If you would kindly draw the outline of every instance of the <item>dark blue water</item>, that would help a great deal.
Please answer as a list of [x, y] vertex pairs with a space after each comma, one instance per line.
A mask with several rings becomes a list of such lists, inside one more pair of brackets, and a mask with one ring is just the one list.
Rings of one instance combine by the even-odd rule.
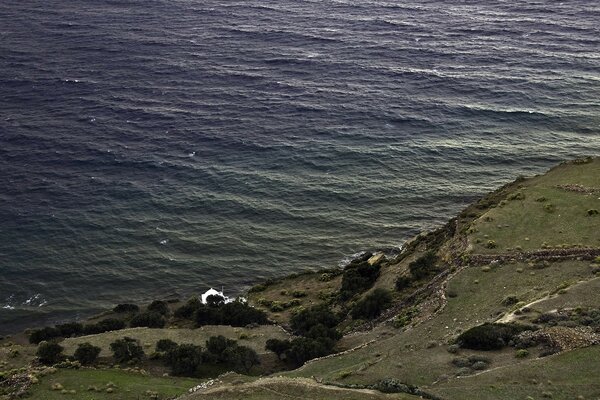
[[593, 1], [466, 1], [148, 0], [3, 0], [0, 4], [0, 332], [92, 313], [121, 301], [139, 302], [175, 293], [185, 296], [215, 285], [234, 295], [262, 278], [317, 267], [330, 267], [363, 248], [395, 247], [417, 232], [443, 223], [473, 199], [520, 174], [538, 174], [560, 160], [600, 152], [600, 4]]

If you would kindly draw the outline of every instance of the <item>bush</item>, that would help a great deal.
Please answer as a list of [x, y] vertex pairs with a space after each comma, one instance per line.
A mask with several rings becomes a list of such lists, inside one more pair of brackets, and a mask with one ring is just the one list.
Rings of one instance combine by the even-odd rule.
[[135, 360], [140, 360], [144, 357], [144, 352], [139, 340], [127, 337], [122, 338], [110, 344], [111, 350], [115, 359], [119, 363], [123, 363]]
[[73, 357], [83, 365], [89, 365], [94, 363], [97, 359], [101, 351], [101, 348], [93, 345], [87, 342], [79, 344], [77, 349], [76, 349]]
[[403, 275], [400, 276], [399, 275], [395, 282], [395, 287], [397, 291], [400, 291], [404, 289], [409, 287], [411, 284], [412, 280], [410, 277]]
[[125, 303], [123, 304], [119, 304], [113, 308], [113, 312], [118, 313], [138, 312], [140, 307], [134, 304]]
[[515, 356], [517, 358], [525, 358], [529, 356], [529, 351], [525, 349], [520, 349], [516, 351]]
[[33, 344], [38, 344], [43, 341], [48, 341], [56, 338], [61, 337], [61, 333], [59, 329], [52, 327], [46, 327], [34, 330], [30, 332], [29, 337], [29, 342]]
[[68, 323], [57, 325], [56, 326], [56, 327], [59, 331], [62, 337], [65, 337], [78, 336], [83, 334], [83, 326], [81, 323], [71, 322], [73, 323]]
[[289, 340], [269, 339], [266, 342], [266, 344], [265, 349], [273, 352], [277, 355], [280, 360], [281, 356], [290, 348], [291, 344]]
[[167, 352], [177, 347], [177, 343], [169, 339], [160, 339], [156, 344], [155, 348], [156, 352]]
[[130, 322], [131, 327], [141, 327], [158, 328], [162, 328], [165, 326], [166, 322], [164, 318], [160, 313], [153, 311], [148, 311], [135, 315]]
[[476, 350], [496, 350], [504, 347], [518, 334], [526, 330], [533, 330], [530, 326], [515, 324], [486, 323], [472, 328], [459, 335], [457, 342], [461, 347]]
[[327, 355], [331, 353], [335, 343], [333, 340], [325, 338], [318, 339], [306, 338], [296, 338], [291, 341], [289, 349], [285, 350], [286, 359], [296, 366], [300, 366], [309, 360], [315, 358]]
[[302, 310], [291, 317], [290, 324], [293, 331], [298, 335], [306, 336], [313, 327], [321, 325], [328, 329], [334, 329], [339, 322], [339, 318], [324, 305], [317, 306]]
[[219, 307], [224, 305], [225, 303], [225, 299], [223, 296], [217, 295], [209, 295], [206, 299], [206, 304], [210, 307]]
[[409, 264], [409, 269], [412, 276], [416, 279], [421, 279], [427, 276], [434, 270], [435, 264], [437, 261], [437, 257], [433, 251], [429, 251], [425, 253], [425, 254]]
[[36, 355], [43, 364], [50, 365], [56, 364], [64, 359], [62, 352], [63, 351], [63, 347], [56, 343], [52, 342], [42, 341], [39, 345], [37, 350]]
[[515, 296], [511, 295], [512, 296], [507, 296], [506, 298], [502, 300], [501, 304], [504, 306], [511, 306], [519, 303], [519, 299]]
[[361, 293], [372, 287], [372, 286], [379, 276], [380, 272], [380, 265], [371, 265], [362, 258], [354, 261], [345, 267], [342, 278], [342, 285], [340, 291], [341, 299], [348, 299], [359, 293]]
[[237, 346], [236, 340], [228, 339], [221, 335], [210, 337], [206, 342], [206, 356], [210, 361], [215, 362], [226, 362], [227, 360], [226, 353], [229, 348]]
[[269, 323], [265, 312], [254, 308], [244, 303], [236, 301], [218, 306], [212, 307], [204, 305], [196, 310], [195, 316], [196, 326], [211, 325], [230, 325], [236, 327], [243, 327], [250, 324], [259, 324], [263, 325]]
[[169, 313], [169, 309], [168, 304], [164, 301], [158, 300], [154, 300], [156, 301], [151, 302], [149, 306], [147, 307], [147, 311], [154, 312], [155, 312], [161, 315], [166, 315]]
[[168, 366], [170, 366], [172, 375], [179, 376], [187, 376], [192, 377], [197, 375], [198, 370], [202, 363], [202, 347], [191, 344], [182, 344], [170, 350], [167, 354], [165, 359]]
[[117, 319], [112, 318], [108, 318], [97, 323], [84, 326], [83, 331], [85, 335], [96, 334], [112, 331], [124, 329], [126, 325], [124, 321]]
[[392, 302], [392, 297], [388, 290], [378, 288], [355, 304], [351, 311], [352, 318], [357, 319], [363, 318], [370, 319], [378, 317], [382, 311], [388, 308]]
[[242, 371], [248, 374], [253, 366], [260, 364], [260, 360], [257, 353], [252, 349], [248, 347], [244, 346], [239, 346], [235, 345], [228, 348], [225, 352], [225, 356], [227, 363], [233, 366], [235, 370], [239, 372]]

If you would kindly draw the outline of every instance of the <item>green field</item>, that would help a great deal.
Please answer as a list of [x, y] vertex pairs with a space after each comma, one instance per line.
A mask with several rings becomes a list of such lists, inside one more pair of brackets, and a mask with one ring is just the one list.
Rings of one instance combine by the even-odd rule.
[[[28, 398], [34, 400], [57, 400], [74, 399], [97, 400], [127, 400], [150, 399], [152, 394], [157, 394], [159, 399], [166, 399], [181, 395], [200, 382], [196, 379], [165, 377], [150, 377], [135, 373], [118, 370], [103, 370], [82, 369], [78, 370], [60, 370], [56, 373], [42, 378], [39, 383], [31, 387], [31, 394]], [[53, 385], [58, 385], [65, 389], [66, 393], [61, 390], [53, 390]], [[73, 389], [76, 393], [67, 393]]]

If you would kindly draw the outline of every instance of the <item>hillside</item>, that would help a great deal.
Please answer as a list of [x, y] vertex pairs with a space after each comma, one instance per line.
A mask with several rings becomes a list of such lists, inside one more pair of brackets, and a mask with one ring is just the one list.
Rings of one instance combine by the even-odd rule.
[[[89, 398], [89, 387], [97, 399], [167, 398], [182, 395], [181, 400], [208, 399], [266, 399], [279, 398], [340, 399], [406, 399], [423, 397], [433, 399], [597, 398], [600, 394], [597, 371], [600, 365], [600, 213], [600, 158], [566, 162], [537, 177], [517, 179], [474, 203], [438, 230], [417, 236], [393, 259], [377, 254], [366, 254], [345, 268], [304, 273], [264, 283], [249, 290], [248, 303], [279, 325], [236, 327], [204, 325], [196, 328], [204, 314], [194, 314], [193, 319], [173, 316], [184, 302], [170, 304], [165, 329], [129, 328], [60, 340], [66, 355], [72, 355], [79, 344], [88, 342], [101, 348], [99, 363], [95, 368], [63, 369], [47, 373], [33, 361], [36, 348], [18, 335], [0, 341], [0, 365], [5, 381], [35, 374], [35, 382], [28, 385], [29, 398]], [[165, 376], [169, 371], [157, 358], [144, 359], [130, 368], [113, 369], [109, 343], [124, 336], [134, 337], [150, 353], [160, 339], [203, 346], [206, 340], [220, 334], [255, 351], [262, 362], [245, 371], [221, 374], [229, 370], [229, 364], [204, 365], [194, 379]], [[331, 344], [333, 351], [322, 351], [311, 361], [292, 359], [297, 354], [289, 351], [277, 356], [264, 348], [268, 339], [312, 345], [314, 340]], [[313, 318], [321, 319], [319, 324], [302, 327]], [[116, 386], [113, 392], [104, 390], [111, 382]], [[100, 320], [120, 315], [108, 312]], [[58, 382], [67, 391], [52, 389]], [[195, 393], [185, 394], [191, 386], [197, 387]]]

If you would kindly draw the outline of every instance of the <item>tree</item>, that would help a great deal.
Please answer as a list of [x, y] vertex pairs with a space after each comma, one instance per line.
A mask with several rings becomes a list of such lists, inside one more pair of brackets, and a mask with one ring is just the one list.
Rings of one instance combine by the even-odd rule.
[[291, 344], [289, 340], [271, 339], [267, 339], [265, 349], [274, 352], [281, 361], [281, 356], [290, 348]]
[[58, 344], [54, 342], [50, 342], [42, 341], [39, 345], [36, 354], [39, 359], [43, 364], [50, 365], [56, 364], [64, 359], [62, 352], [64, 348]]
[[325, 338], [316, 339], [308, 338], [297, 338], [291, 341], [290, 348], [285, 351], [286, 359], [296, 366], [300, 366], [308, 360], [330, 354], [335, 343], [333, 340]]
[[219, 307], [225, 304], [225, 299], [223, 296], [217, 295], [209, 295], [206, 299], [206, 304], [210, 307]]
[[246, 374], [250, 372], [251, 368], [256, 365], [260, 364], [260, 360], [256, 352], [252, 349], [246, 346], [236, 346], [229, 347], [226, 351], [226, 356], [227, 362], [233, 366], [238, 372], [241, 370], [245, 372]]
[[29, 337], [29, 342], [33, 344], [38, 344], [43, 341], [47, 341], [61, 336], [60, 330], [54, 327], [46, 327], [34, 330], [30, 332]]
[[94, 324], [86, 325], [83, 329], [83, 333], [87, 335], [93, 334], [97, 334], [106, 332], [124, 329], [126, 325], [124, 321], [119, 319], [112, 318], [108, 318]]
[[177, 347], [177, 343], [169, 339], [161, 339], [157, 341], [156, 346], [155, 348], [157, 352], [167, 352]]
[[409, 269], [412, 275], [416, 279], [421, 279], [427, 276], [433, 269], [437, 261], [437, 257], [433, 251], [429, 251], [422, 256], [409, 264]]
[[88, 365], [92, 364], [96, 361], [98, 356], [101, 351], [101, 348], [93, 345], [87, 342], [79, 344], [77, 349], [75, 350], [74, 357], [78, 361], [83, 365]]
[[170, 350], [167, 354], [165, 359], [167, 364], [171, 367], [171, 374], [178, 376], [188, 376], [192, 377], [197, 374], [199, 368], [202, 363], [202, 347], [191, 344], [182, 344]]
[[140, 327], [159, 328], [163, 328], [166, 322], [164, 318], [160, 313], [153, 311], [148, 311], [135, 315], [130, 322], [131, 327]]
[[206, 342], [207, 358], [214, 362], [226, 362], [226, 352], [229, 348], [237, 346], [236, 340], [228, 339], [221, 335], [210, 337]]
[[382, 311], [390, 306], [392, 302], [392, 297], [388, 290], [378, 288], [364, 298], [357, 302], [351, 310], [351, 314], [354, 319], [363, 318], [372, 319], [378, 317]]
[[125, 303], [123, 304], [119, 304], [113, 308], [113, 312], [118, 313], [134, 312], [138, 312], [140, 307], [134, 304]]
[[169, 313], [169, 309], [168, 304], [164, 301], [159, 300], [155, 300], [147, 307], [147, 311], [150, 311], [158, 313], [162, 315], [166, 315]]
[[118, 363], [122, 363], [127, 362], [133, 360], [139, 360], [144, 357], [144, 352], [139, 340], [127, 337], [123, 338], [111, 343], [110, 347], [113, 353], [115, 359]]
[[321, 305], [306, 309], [292, 316], [290, 322], [292, 328], [296, 334], [306, 336], [312, 327], [318, 325], [322, 325], [327, 328], [333, 329], [339, 322], [339, 318], [324, 305]]

